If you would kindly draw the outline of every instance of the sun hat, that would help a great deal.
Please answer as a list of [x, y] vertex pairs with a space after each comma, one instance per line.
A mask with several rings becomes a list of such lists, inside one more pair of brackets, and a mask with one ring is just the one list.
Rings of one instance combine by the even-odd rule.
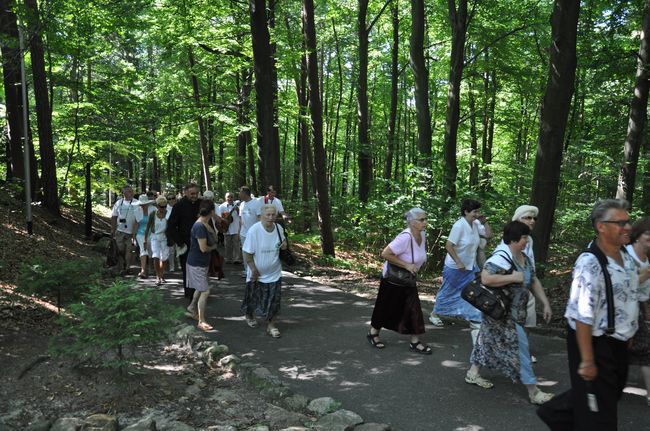
[[528, 205], [522, 205], [517, 208], [512, 218], [512, 221], [516, 221], [518, 220], [523, 216], [528, 213], [533, 213], [531, 214], [535, 217], [538, 215], [539, 211], [537, 207], [536, 206]]
[[150, 199], [149, 199], [147, 195], [143, 193], [138, 197], [138, 202], [137, 202], [133, 205], [147, 205], [155, 202], [154, 200]]

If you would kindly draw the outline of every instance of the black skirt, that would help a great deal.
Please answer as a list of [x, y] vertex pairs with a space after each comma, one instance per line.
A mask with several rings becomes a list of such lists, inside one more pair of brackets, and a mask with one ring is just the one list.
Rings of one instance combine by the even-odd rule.
[[401, 334], [409, 334], [414, 335], [421, 334], [425, 332], [423, 316], [419, 297], [417, 287], [403, 287], [391, 283], [382, 277], [380, 284], [371, 320], [372, 328], [379, 329], [383, 328], [395, 331]]

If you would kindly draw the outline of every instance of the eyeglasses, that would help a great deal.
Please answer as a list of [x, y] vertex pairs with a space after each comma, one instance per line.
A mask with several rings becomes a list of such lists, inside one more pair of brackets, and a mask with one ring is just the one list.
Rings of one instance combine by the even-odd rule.
[[163, 209], [167, 207], [166, 205], [158, 205], [158, 209], [159, 208]]
[[623, 228], [631, 223], [630, 219], [625, 219], [627, 220], [608, 220], [600, 221], [603, 223], [616, 224], [618, 227]]
[[524, 217], [520, 217], [524, 220], [532, 220], [537, 221], [538, 217], [534, 216], [526, 216]]
[[416, 220], [422, 222], [428, 221], [427, 220], [427, 218], [418, 218], [414, 220]]

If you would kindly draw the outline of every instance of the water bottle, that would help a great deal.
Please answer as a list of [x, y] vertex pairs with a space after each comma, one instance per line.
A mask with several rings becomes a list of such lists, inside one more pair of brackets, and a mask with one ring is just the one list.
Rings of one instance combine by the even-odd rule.
[[599, 411], [597, 399], [594, 389], [593, 384], [591, 381], [586, 381], [585, 384], [586, 388], [587, 396], [588, 407], [590, 411], [596, 413]]

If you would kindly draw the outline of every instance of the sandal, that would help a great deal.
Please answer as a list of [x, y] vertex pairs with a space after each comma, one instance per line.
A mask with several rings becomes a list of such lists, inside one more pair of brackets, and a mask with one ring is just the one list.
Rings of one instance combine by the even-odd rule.
[[[424, 345], [419, 341], [415, 343], [409, 343], [409, 349], [414, 352], [421, 354], [429, 355], [432, 354], [432, 350], [430, 346]], [[421, 348], [419, 347], [422, 346]]]
[[253, 318], [250, 318], [246, 317], [246, 322], [248, 326], [252, 328], [256, 328], [258, 325], [257, 321]]
[[465, 378], [465, 382], [469, 384], [473, 384], [478, 386], [482, 388], [489, 389], [493, 387], [493, 383], [488, 380], [483, 378], [478, 374], [472, 374], [468, 371], [466, 374]]
[[378, 349], [381, 349], [385, 348], [385, 344], [381, 341], [379, 339], [379, 333], [375, 334], [373, 334], [369, 331], [366, 337], [369, 343], [374, 347]]
[[554, 394], [550, 393], [546, 393], [538, 389], [531, 395], [529, 395], [530, 402], [535, 405], [541, 405], [549, 401], [553, 398]]
[[197, 328], [204, 331], [208, 331], [213, 329], [213, 327], [206, 322], [199, 322], [197, 326]]

